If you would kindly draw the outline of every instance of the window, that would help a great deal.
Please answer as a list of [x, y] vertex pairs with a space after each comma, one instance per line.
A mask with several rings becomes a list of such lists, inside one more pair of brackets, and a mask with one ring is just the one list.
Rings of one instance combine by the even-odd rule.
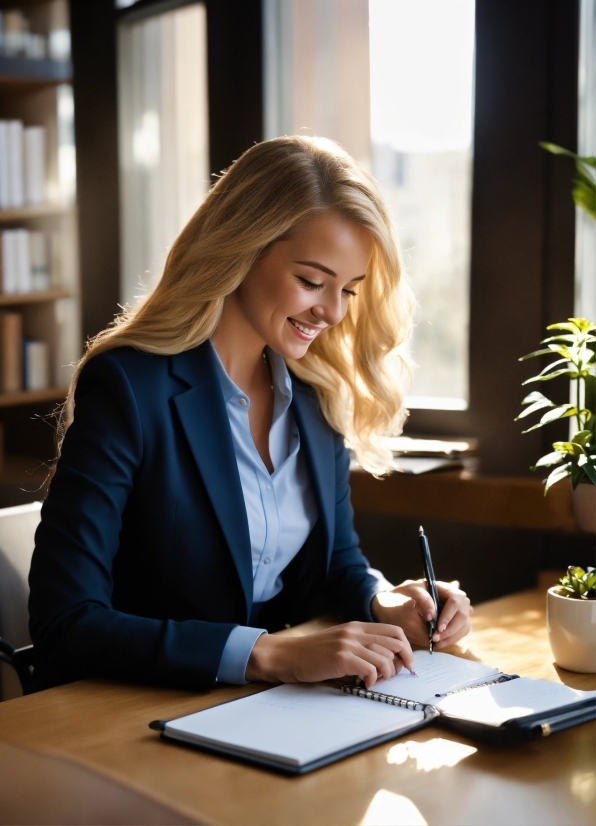
[[206, 42], [206, 17], [204, 4], [198, 3], [169, 12], [130, 22], [123, 20], [118, 27], [119, 143], [121, 199], [121, 301], [132, 304], [145, 288], [152, 288], [160, 277], [168, 251], [176, 236], [197, 208], [209, 185]]
[[375, 174], [393, 211], [406, 263], [420, 302], [418, 324], [411, 344], [413, 357], [419, 365], [408, 406], [457, 410], [466, 408], [468, 396], [468, 343], [471, 173], [472, 154], [474, 31], [474, 0], [265, 0], [265, 137], [302, 132], [334, 138]]

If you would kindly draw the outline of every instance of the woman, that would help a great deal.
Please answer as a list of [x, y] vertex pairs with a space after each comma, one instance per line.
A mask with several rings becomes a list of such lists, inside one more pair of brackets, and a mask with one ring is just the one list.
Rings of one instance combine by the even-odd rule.
[[[216, 681], [310, 681], [356, 674], [369, 685], [413, 664], [409, 641], [423, 643], [434, 608], [423, 582], [407, 582], [394, 589], [366, 564], [354, 535], [349, 497], [347, 438], [364, 468], [379, 473], [387, 469], [391, 457], [378, 438], [402, 424], [404, 412], [395, 377], [406, 366], [395, 350], [409, 333], [412, 298], [401, 276], [397, 243], [377, 185], [339, 146], [322, 139], [291, 137], [264, 142], [249, 149], [217, 182], [171, 248], [160, 283], [139, 307], [126, 313], [92, 341], [73, 378], [74, 417], [63, 424], [64, 440], [37, 534], [30, 578], [30, 613], [39, 688], [91, 676], [198, 689], [212, 687]], [[469, 600], [455, 585], [440, 584], [443, 607], [435, 637], [438, 649], [454, 642], [469, 631]], [[304, 621], [319, 610], [334, 611], [350, 622], [309, 637], [289, 638], [265, 633]]]

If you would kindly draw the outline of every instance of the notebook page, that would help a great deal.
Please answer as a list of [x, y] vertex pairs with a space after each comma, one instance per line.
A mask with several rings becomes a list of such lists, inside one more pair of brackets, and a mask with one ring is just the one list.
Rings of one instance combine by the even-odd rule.
[[465, 659], [448, 654], [435, 652], [431, 655], [427, 650], [414, 651], [414, 669], [417, 676], [410, 675], [404, 668], [394, 678], [376, 683], [373, 690], [378, 692], [435, 705], [437, 701], [436, 694], [443, 694], [465, 685], [482, 682], [497, 676], [499, 672], [494, 668], [475, 661]]
[[243, 755], [261, 756], [292, 766], [301, 766], [328, 755], [374, 738], [407, 729], [424, 719], [423, 713], [383, 704], [344, 694], [339, 690], [324, 686], [302, 684], [298, 685], [284, 685], [175, 720], [166, 725], [166, 734], [191, 742], [222, 748], [227, 752]]
[[478, 688], [449, 696], [437, 702], [436, 706], [449, 715], [467, 720], [494, 726], [498, 726], [509, 720], [540, 712], [546, 712], [562, 706], [592, 697], [596, 698], [596, 691], [583, 691], [572, 689], [562, 684], [545, 680], [539, 680], [528, 678], [519, 678], [500, 684]]

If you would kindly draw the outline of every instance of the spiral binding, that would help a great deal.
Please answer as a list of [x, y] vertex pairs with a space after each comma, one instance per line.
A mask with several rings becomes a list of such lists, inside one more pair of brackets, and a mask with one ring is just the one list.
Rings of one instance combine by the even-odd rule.
[[411, 700], [368, 690], [354, 686], [344, 685], [342, 687], [343, 693], [349, 694], [370, 699], [392, 705], [403, 707], [411, 710], [422, 711], [426, 710], [426, 704]]
[[498, 678], [481, 683], [477, 683], [459, 688], [444, 694], [436, 694], [435, 697], [444, 697], [449, 696], [466, 691], [487, 686], [506, 682], [520, 677], [517, 675], [501, 674]]

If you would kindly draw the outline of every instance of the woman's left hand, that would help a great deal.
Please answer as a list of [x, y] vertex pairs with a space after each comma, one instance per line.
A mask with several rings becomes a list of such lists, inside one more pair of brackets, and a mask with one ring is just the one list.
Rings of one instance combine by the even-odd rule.
[[[434, 617], [434, 605], [427, 588], [425, 579], [419, 580], [407, 580], [392, 590], [377, 594], [372, 600], [371, 609], [373, 616], [377, 622], [395, 624], [400, 626], [411, 643], [421, 646], [427, 646], [429, 642], [427, 623]], [[440, 650], [454, 644], [469, 632], [471, 627], [470, 616], [473, 610], [468, 597], [459, 587], [459, 583], [455, 581], [450, 583], [436, 582], [442, 607], [433, 638], [435, 650]]]

